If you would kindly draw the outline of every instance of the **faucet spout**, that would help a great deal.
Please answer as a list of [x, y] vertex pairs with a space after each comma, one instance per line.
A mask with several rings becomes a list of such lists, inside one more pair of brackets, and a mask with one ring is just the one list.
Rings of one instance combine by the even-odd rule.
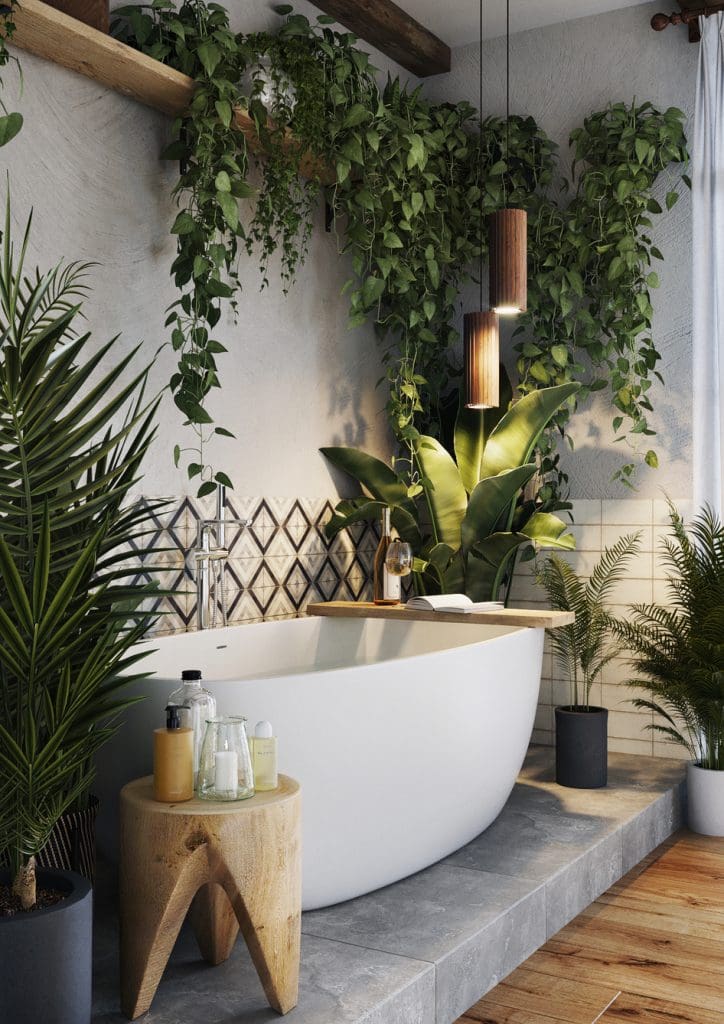
[[226, 526], [231, 525], [243, 528], [251, 525], [252, 519], [226, 518], [226, 487], [218, 483], [216, 495], [216, 519], [199, 520], [197, 531], [196, 545], [192, 553], [197, 586], [197, 607], [196, 612], [197, 628], [201, 630], [227, 624], [227, 608], [225, 582], [225, 571], [229, 556], [226, 538]]

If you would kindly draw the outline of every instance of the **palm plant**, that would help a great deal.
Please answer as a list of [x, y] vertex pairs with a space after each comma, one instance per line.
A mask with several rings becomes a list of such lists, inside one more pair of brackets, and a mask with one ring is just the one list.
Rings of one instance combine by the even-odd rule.
[[615, 545], [605, 549], [588, 579], [581, 577], [566, 560], [556, 555], [548, 556], [538, 569], [536, 575], [537, 582], [545, 589], [552, 607], [557, 610], [575, 612], [575, 622], [549, 632], [552, 651], [570, 684], [570, 707], [590, 710], [590, 692], [605, 666], [620, 652], [610, 644], [613, 621], [607, 607], [613, 588], [625, 577], [628, 559], [638, 550], [640, 533], [623, 537]]
[[340, 502], [325, 529], [329, 537], [362, 520], [378, 519], [382, 508], [389, 505], [393, 526], [415, 551], [415, 585], [420, 593], [464, 592], [475, 601], [497, 598], [499, 589], [510, 578], [517, 551], [526, 546], [572, 548], [575, 543], [564, 522], [534, 501], [521, 501], [522, 490], [538, 469], [533, 454], [543, 430], [562, 405], [570, 401], [581, 385], [573, 383], [535, 391], [509, 407], [484, 412], [460, 408], [454, 431], [455, 458], [432, 436], [417, 437], [412, 453], [413, 479], [409, 484], [392, 467], [357, 449], [336, 447], [320, 449], [333, 464], [357, 479], [367, 493], [361, 497]]
[[651, 698], [635, 698], [635, 707], [652, 710], [663, 721], [654, 721], [649, 727], [686, 747], [694, 761], [703, 768], [724, 771], [724, 525], [707, 506], [694, 519], [688, 531], [676, 509], [669, 506], [672, 537], [664, 540], [664, 557], [671, 571], [668, 577], [669, 605], [634, 605], [630, 621], [616, 623], [616, 633], [632, 653], [632, 664], [637, 674], [629, 683], [649, 691]]
[[[156, 616], [139, 606], [157, 588], [131, 582], [130, 546], [149, 531], [149, 519], [159, 505], [125, 504], [130, 490], [138, 481], [140, 464], [152, 441], [158, 400], [145, 400], [146, 369], [122, 383], [137, 350], [119, 357], [116, 337], [89, 354], [90, 333], [76, 333], [88, 265], [57, 265], [45, 273], [24, 271], [32, 214], [17, 252], [11, 239], [8, 197], [0, 262], [0, 700], [0, 862], [9, 862], [16, 891], [25, 909], [35, 904], [33, 857], [42, 849], [59, 817], [86, 797], [93, 778], [93, 755], [113, 732], [117, 716], [126, 703], [121, 688], [144, 675], [131, 669], [142, 655], [132, 649]], [[111, 370], [101, 373], [103, 360], [110, 361]]]

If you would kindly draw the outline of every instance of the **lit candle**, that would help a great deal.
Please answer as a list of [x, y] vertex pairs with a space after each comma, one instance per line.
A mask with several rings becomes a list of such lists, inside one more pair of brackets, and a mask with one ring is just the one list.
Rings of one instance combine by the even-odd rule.
[[238, 782], [238, 757], [236, 751], [217, 751], [215, 761], [215, 778], [214, 789], [219, 793], [231, 794], [235, 795], [237, 790]]

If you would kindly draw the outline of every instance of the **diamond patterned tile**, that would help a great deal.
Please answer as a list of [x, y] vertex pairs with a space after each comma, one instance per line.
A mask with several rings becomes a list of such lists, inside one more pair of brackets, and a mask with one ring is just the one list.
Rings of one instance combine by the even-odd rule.
[[[324, 534], [324, 524], [332, 513], [333, 503], [327, 499], [249, 497], [230, 493], [225, 501], [228, 520], [226, 542], [231, 555], [225, 567], [224, 585], [229, 622], [250, 622], [270, 618], [280, 619], [302, 614], [308, 602], [332, 599], [360, 600], [369, 595], [373, 554], [378, 542], [374, 524], [361, 523], [328, 542]], [[160, 591], [170, 591], [150, 600], [149, 607], [161, 613], [153, 633], [171, 633], [196, 628], [196, 564], [193, 557], [199, 521], [216, 515], [214, 495], [205, 498], [181, 497], [154, 513], [149, 534], [130, 547], [127, 563], [130, 579], [156, 580]], [[251, 528], [236, 527], [231, 520], [253, 518]], [[158, 499], [144, 497], [139, 500], [150, 504]]]

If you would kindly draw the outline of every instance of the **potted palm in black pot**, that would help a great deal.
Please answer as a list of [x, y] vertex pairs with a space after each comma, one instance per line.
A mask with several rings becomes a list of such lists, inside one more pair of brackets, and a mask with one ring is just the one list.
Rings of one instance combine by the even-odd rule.
[[687, 767], [688, 823], [693, 832], [724, 837], [724, 524], [706, 507], [693, 520], [688, 530], [675, 508], [670, 505], [671, 537], [664, 540], [664, 556], [668, 566], [668, 604], [633, 605], [629, 619], [615, 624], [616, 633], [631, 652], [636, 675], [629, 683], [649, 692], [650, 697], [633, 699], [635, 706], [653, 711], [657, 717], [648, 727], [685, 747], [691, 759]]
[[583, 578], [560, 556], [548, 556], [537, 571], [537, 582], [545, 588], [553, 609], [575, 612], [575, 622], [549, 632], [552, 650], [570, 685], [570, 704], [555, 708], [556, 736], [556, 781], [561, 785], [574, 788], [601, 788], [607, 785], [607, 743], [608, 709], [590, 704], [591, 689], [601, 675], [603, 668], [619, 653], [610, 643], [612, 622], [607, 606], [613, 588], [624, 578], [628, 560], [638, 547], [638, 535], [629, 535], [605, 550], [588, 579]]
[[129, 547], [146, 532], [153, 507], [125, 504], [151, 440], [157, 403], [143, 400], [147, 371], [128, 376], [134, 353], [117, 354], [115, 339], [90, 351], [90, 334], [76, 332], [84, 286], [84, 266], [56, 266], [46, 274], [24, 272], [30, 221], [18, 251], [12, 247], [8, 201], [0, 260], [0, 817], [0, 916], [0, 1021], [18, 1024], [88, 1024], [91, 1004], [91, 887], [76, 873], [38, 869], [36, 861], [61, 815], [85, 801], [93, 779], [93, 756], [112, 733], [124, 702], [123, 686], [141, 676], [133, 669], [140, 656], [133, 648], [155, 617], [138, 606], [157, 588], [130, 580]]

